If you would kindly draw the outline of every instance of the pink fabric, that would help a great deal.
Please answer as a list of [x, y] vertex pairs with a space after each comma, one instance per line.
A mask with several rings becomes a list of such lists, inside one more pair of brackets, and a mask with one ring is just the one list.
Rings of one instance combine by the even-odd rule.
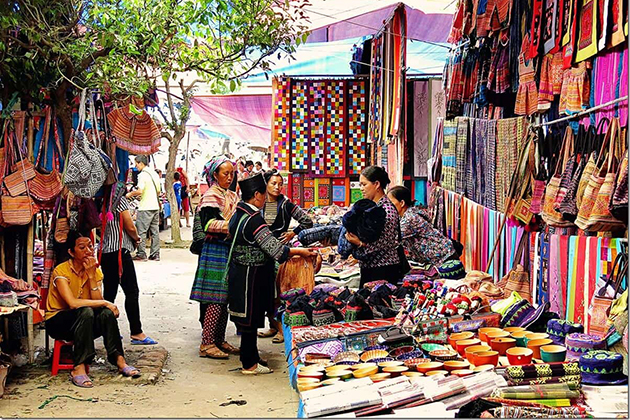
[[271, 142], [272, 106], [272, 95], [225, 95], [223, 96], [201, 96], [192, 98], [192, 106], [195, 113], [199, 116], [201, 120], [208, 124], [212, 130], [227, 135], [233, 140], [247, 141], [250, 145], [262, 148], [268, 148]]
[[560, 236], [556, 235], [549, 235], [549, 246], [548, 273], [548, 289], [550, 304], [550, 312], [561, 313], [560, 302], [558, 298], [560, 295], [559, 261], [558, 255], [559, 251]]
[[[620, 52], [607, 50], [604, 54], [597, 57], [595, 61], [596, 81], [595, 87], [594, 102], [595, 106], [608, 102], [628, 94], [628, 50], [627, 48]], [[620, 122], [622, 126], [626, 125], [628, 117], [628, 101], [618, 104]], [[616, 107], [614, 105], [599, 111], [595, 116], [598, 123], [603, 117], [610, 118], [615, 116]], [[619, 73], [619, 62], [623, 62], [621, 75]], [[620, 90], [616, 95], [616, 89]]]
[[[353, 17], [318, 28], [312, 30], [306, 42], [328, 42], [361, 37], [375, 34], [383, 26], [383, 22], [390, 19], [398, 4], [395, 4]], [[435, 42], [446, 42], [449, 35], [453, 19], [453, 14], [429, 14], [409, 6], [405, 6], [407, 17], [407, 36], [411, 39]]]

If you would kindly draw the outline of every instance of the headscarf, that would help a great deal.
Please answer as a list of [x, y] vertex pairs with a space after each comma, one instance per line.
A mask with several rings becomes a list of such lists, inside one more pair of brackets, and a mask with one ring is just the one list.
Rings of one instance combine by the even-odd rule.
[[235, 192], [220, 187], [213, 175], [224, 162], [231, 162], [226, 156], [220, 156], [214, 158], [207, 162], [202, 173], [206, 178], [209, 187], [202, 197], [198, 205], [199, 209], [206, 207], [213, 207], [218, 208], [221, 212], [224, 220], [228, 220], [235, 209], [236, 205], [238, 202], [238, 197]]
[[219, 156], [212, 159], [205, 164], [202, 174], [205, 176], [209, 187], [217, 183], [217, 182], [213, 175], [223, 163], [231, 161], [227, 157], [223, 156]]

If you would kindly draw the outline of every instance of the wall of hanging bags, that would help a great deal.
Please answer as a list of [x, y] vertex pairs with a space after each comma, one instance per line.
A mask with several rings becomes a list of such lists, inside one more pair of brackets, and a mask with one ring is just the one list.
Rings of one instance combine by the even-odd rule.
[[[581, 0], [506, 0], [487, 3], [461, 2], [453, 21], [449, 42], [458, 45], [452, 52], [445, 68], [444, 79], [449, 116], [508, 117], [515, 115], [542, 115], [551, 120], [553, 114], [571, 114], [586, 108], [599, 105], [628, 94], [627, 76], [628, 72], [627, 28], [628, 4], [620, 0], [589, 1]], [[627, 102], [607, 107], [608, 116], [622, 117], [622, 125], [626, 124], [628, 107]]]

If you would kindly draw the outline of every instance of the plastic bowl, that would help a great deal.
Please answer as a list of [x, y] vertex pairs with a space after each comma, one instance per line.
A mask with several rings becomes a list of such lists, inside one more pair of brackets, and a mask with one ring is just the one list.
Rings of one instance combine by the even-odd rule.
[[348, 351], [344, 352], [342, 352], [337, 354], [333, 359], [333, 362], [337, 364], [338, 363], [344, 361], [350, 361], [359, 362], [360, 358], [358, 354], [354, 352]]
[[527, 330], [523, 327], [506, 327], [502, 329], [511, 334], [515, 332], [524, 331], [526, 331]]
[[360, 360], [364, 362], [373, 361], [373, 359], [380, 359], [387, 358], [389, 354], [386, 350], [370, 350], [366, 352], [365, 352], [360, 356]]
[[458, 358], [458, 354], [456, 351], [452, 350], [445, 349], [443, 350], [434, 350], [429, 353], [430, 356], [435, 359], [439, 361], [443, 361], [454, 360]]
[[374, 374], [378, 373], [378, 368], [379, 367], [376, 366], [372, 367], [367, 367], [359, 369], [353, 371], [353, 376], [356, 378], [362, 378], [374, 375]]
[[402, 346], [392, 350], [389, 352], [389, 356], [395, 358], [403, 354], [411, 352], [415, 350], [417, 350], [412, 346]]
[[445, 371], [446, 370], [450, 372], [451, 372], [455, 370], [466, 369], [471, 365], [468, 361], [463, 361], [455, 360], [453, 361], [446, 361], [443, 366]]
[[540, 347], [540, 351], [542, 360], [547, 363], [560, 362], [564, 362], [566, 357], [567, 350], [564, 346], [556, 345], [546, 345]]
[[516, 341], [514, 338], [506, 337], [494, 338], [489, 344], [492, 350], [498, 351], [501, 356], [505, 356], [507, 349], [517, 346], [516, 345]]
[[432, 370], [434, 371], [430, 371], [425, 374], [427, 376], [444, 375], [444, 376], [448, 375], [448, 371], [444, 370]]
[[417, 350], [402, 354], [396, 357], [396, 360], [404, 361], [409, 359], [418, 358], [422, 358], [425, 354], [421, 351]]
[[419, 372], [409, 371], [405, 371], [407, 372], [402, 372], [402, 375], [408, 377], [412, 378], [415, 377], [420, 377], [424, 376], [424, 374]]
[[470, 332], [462, 332], [458, 333], [454, 333], [452, 334], [448, 337], [448, 342], [454, 350], [455, 348], [456, 350], [456, 343], [457, 341], [470, 339], [474, 337], [474, 333]]
[[472, 370], [475, 372], [481, 372], [490, 371], [494, 370], [495, 366], [489, 364], [487, 365], [483, 365], [474, 367]]
[[395, 361], [391, 360], [393, 361], [386, 361], [378, 363], [378, 367], [382, 369], [389, 367], [403, 366], [404, 364], [404, 362], [400, 361]]
[[354, 365], [352, 365], [350, 366], [352, 370], [356, 370], [364, 368], [368, 368], [377, 367], [377, 364], [372, 362], [364, 362], [366, 363], [361, 363]]
[[473, 357], [475, 366], [486, 365], [491, 364], [489, 365], [497, 366], [499, 359], [499, 351], [483, 351], [474, 353]]
[[474, 345], [476, 346], [471, 346], [465, 349], [465, 357], [468, 361], [469, 363], [474, 364], [474, 353], [482, 351], [488, 351], [492, 350], [490, 346], [486, 345]]
[[342, 380], [346, 380], [352, 378], [354, 373], [350, 370], [338, 370], [336, 371], [332, 371], [327, 373], [327, 377], [330, 378], [338, 378]]
[[379, 382], [380, 382], [389, 378], [390, 378], [391, 374], [386, 372], [382, 372], [384, 373], [378, 373], [373, 375], [369, 377], [374, 383]]
[[511, 337], [515, 339], [516, 341], [516, 346], [521, 347], [526, 347], [526, 336], [527, 334], [531, 334], [531, 332], [527, 331], [519, 331], [511, 333]]
[[542, 346], [546, 346], [554, 343], [551, 339], [534, 339], [532, 340], [528, 340], [527, 344], [527, 348], [531, 349], [533, 352], [533, 358], [538, 359], [542, 358], [541, 357], [541, 353], [540, 349]]
[[460, 340], [456, 342], [456, 349], [459, 354], [463, 357], [465, 355], [464, 350], [468, 347], [481, 344], [479, 339], [466, 339], [464, 340]]
[[424, 363], [416, 366], [417, 371], [425, 374], [430, 371], [439, 370], [441, 370], [444, 365], [444, 363], [440, 362], [430, 362], [428, 363]]
[[475, 373], [473, 370], [467, 369], [459, 369], [457, 370], [451, 371], [451, 374], [459, 377], [463, 377], [471, 375]]
[[510, 333], [509, 333], [505, 331], [502, 330], [498, 331], [494, 331], [487, 333], [487, 342], [489, 345], [491, 341], [497, 338], [505, 338], [510, 336]]
[[502, 331], [501, 328], [495, 327], [483, 327], [478, 330], [479, 339], [483, 342], [487, 342], [487, 333], [492, 332]]
[[390, 373], [392, 377], [396, 377], [401, 375], [401, 373], [409, 371], [409, 368], [405, 366], [390, 366], [392, 367], [387, 367], [383, 368], [383, 372], [386, 373]]
[[514, 347], [506, 350], [507, 357], [510, 365], [524, 365], [531, 364], [532, 359], [533, 355], [533, 350], [528, 348], [518, 347]]
[[409, 359], [404, 361], [404, 365], [410, 368], [410, 370], [414, 370], [417, 371], [417, 366], [424, 363], [430, 363], [432, 359], [422, 358], [412, 358], [414, 359]]

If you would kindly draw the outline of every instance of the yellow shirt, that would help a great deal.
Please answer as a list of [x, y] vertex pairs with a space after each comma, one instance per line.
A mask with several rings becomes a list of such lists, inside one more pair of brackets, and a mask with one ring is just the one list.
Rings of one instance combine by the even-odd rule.
[[[90, 288], [87, 273], [83, 270], [81, 274], [77, 272], [71, 260], [69, 260], [59, 265], [53, 270], [51, 287], [49, 289], [46, 304], [45, 320], [49, 319], [59, 312], [71, 309], [67, 302], [62, 297], [57, 287], [57, 279], [65, 279], [69, 280], [70, 289], [74, 297], [80, 299], [90, 299]], [[96, 269], [96, 278], [99, 283], [103, 278], [103, 274], [100, 268]]]

